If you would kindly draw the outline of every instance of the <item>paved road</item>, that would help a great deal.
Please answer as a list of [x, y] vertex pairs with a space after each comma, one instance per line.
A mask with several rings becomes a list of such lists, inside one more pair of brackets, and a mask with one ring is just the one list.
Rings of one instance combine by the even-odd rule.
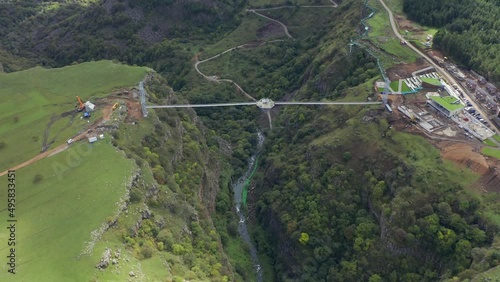
[[[484, 118], [490, 124], [494, 131], [498, 133], [496, 126], [491, 122], [487, 115], [482, 110], [468, 94], [464, 88], [458, 83], [453, 76], [448, 73], [449, 72], [437, 64], [429, 57], [408, 41], [406, 45], [422, 57], [430, 64], [434, 67], [441, 76], [447, 80], [449, 84], [456, 84], [474, 107]], [[394, 33], [400, 40], [407, 41], [403, 37], [399, 32], [392, 12], [385, 3], [384, 0], [379, 0], [382, 5], [387, 12], [389, 16], [391, 26]]]

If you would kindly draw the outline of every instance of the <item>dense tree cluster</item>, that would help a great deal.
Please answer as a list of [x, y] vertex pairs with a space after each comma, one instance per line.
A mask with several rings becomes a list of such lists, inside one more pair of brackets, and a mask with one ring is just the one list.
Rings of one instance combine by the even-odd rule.
[[[281, 121], [287, 125], [276, 130], [269, 141], [270, 147], [264, 155], [265, 174], [259, 186], [268, 187], [260, 191], [257, 212], [259, 220], [267, 229], [275, 248], [269, 252], [275, 259], [278, 280], [293, 281], [364, 281], [432, 281], [455, 276], [465, 277], [498, 264], [495, 259], [500, 253], [486, 255], [480, 248], [491, 243], [498, 229], [481, 211], [479, 200], [465, 192], [460, 184], [449, 177], [437, 152], [411, 145], [406, 149], [394, 149], [404, 134], [392, 132], [386, 121], [382, 119], [372, 124], [359, 122], [361, 115], [353, 117], [338, 109], [334, 112], [288, 109], [281, 115]], [[330, 137], [334, 131], [342, 131], [338, 138]], [[473, 257], [473, 253], [481, 253], [479, 261]], [[483, 264], [479, 267], [471, 266], [472, 261]], [[330, 118], [334, 116], [344, 116], [347, 120]], [[294, 131], [293, 123], [299, 125]]]
[[[82, 5], [83, 1], [63, 1], [52, 8], [45, 3], [37, 3], [30, 1], [17, 5], [0, 5], [0, 46], [14, 54], [32, 58], [36, 64], [53, 67], [59, 67], [78, 62], [105, 59], [116, 59], [129, 64], [148, 65], [166, 76], [175, 89], [180, 89], [186, 83], [181, 79], [185, 75], [184, 66], [192, 58], [192, 53], [176, 46], [170, 41], [175, 40], [197, 39], [209, 43], [237, 25], [237, 20], [234, 16], [244, 2], [238, 0], [218, 1], [118, 1], [110, 8], [99, 1]], [[7, 61], [6, 70], [11, 69]], [[164, 43], [165, 38], [170, 42]], [[207, 37], [207, 33], [213, 36]]]
[[434, 38], [434, 45], [442, 49], [457, 61], [464, 65], [481, 73], [495, 81], [500, 81], [500, 40], [498, 34], [500, 27], [500, 21], [497, 16], [500, 14], [500, 6], [498, 1], [494, 0], [483, 1], [477, 0], [454, 0], [450, 1], [416, 0], [404, 0], [403, 11], [413, 20], [426, 25], [433, 26], [441, 28]]

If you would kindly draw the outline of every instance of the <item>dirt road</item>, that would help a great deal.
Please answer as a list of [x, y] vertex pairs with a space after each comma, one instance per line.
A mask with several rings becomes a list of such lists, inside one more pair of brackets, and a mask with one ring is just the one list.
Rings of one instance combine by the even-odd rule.
[[[39, 154], [31, 159], [26, 161], [0, 173], [0, 177], [8, 173], [9, 170], [17, 170], [32, 164], [40, 160], [57, 154], [64, 151], [69, 148], [68, 144], [64, 143], [52, 149]], [[86, 133], [87, 131], [84, 132], [78, 135], [71, 139], [73, 139], [75, 143], [76, 142], [86, 137]]]
[[15, 166], [7, 170], [0, 173], [0, 177], [8, 173], [9, 170], [17, 170], [32, 164], [36, 162], [49, 156], [51, 156], [61, 152], [65, 150], [69, 147], [67, 144], [61, 144], [61, 145], [53, 149], [42, 153], [29, 160]]

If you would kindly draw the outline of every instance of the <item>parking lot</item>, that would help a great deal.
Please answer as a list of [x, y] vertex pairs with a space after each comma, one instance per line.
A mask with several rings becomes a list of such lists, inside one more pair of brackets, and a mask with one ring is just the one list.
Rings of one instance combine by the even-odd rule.
[[462, 111], [456, 116], [452, 118], [459, 126], [460, 128], [464, 130], [464, 134], [467, 136], [472, 136], [477, 138], [481, 140], [484, 140], [494, 135], [494, 132], [488, 128], [485, 124], [478, 119], [479, 116], [475, 116], [466, 110]]

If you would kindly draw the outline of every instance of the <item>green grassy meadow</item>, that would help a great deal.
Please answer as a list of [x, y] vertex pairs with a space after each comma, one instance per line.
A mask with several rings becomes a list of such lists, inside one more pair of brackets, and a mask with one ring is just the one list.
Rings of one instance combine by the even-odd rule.
[[489, 139], [485, 139], [483, 143], [489, 146], [496, 147], [497, 145], [495, 142]]
[[[95, 265], [99, 262], [102, 251], [81, 255], [91, 240], [91, 232], [98, 229], [101, 225], [118, 212], [117, 204], [127, 191], [125, 187], [136, 165], [110, 144], [109, 135], [105, 140], [100, 140], [92, 145], [85, 142], [74, 143], [68, 150], [35, 163], [16, 172], [16, 217], [17, 221], [16, 240], [17, 272], [15, 281], [91, 281], [96, 271]], [[6, 270], [6, 266], [3, 262], [0, 281], [13, 281]], [[7, 229], [3, 228], [0, 231], [0, 241], [5, 242], [9, 235]], [[3, 243], [0, 247], [0, 254], [4, 259], [8, 252], [7, 245]], [[7, 210], [2, 207], [0, 211], [0, 218], [8, 218]], [[34, 183], [33, 178], [37, 173], [44, 178], [38, 183]], [[0, 188], [0, 198], [5, 199], [7, 190]], [[2, 176], [0, 181], [6, 187], [8, 177]]]
[[493, 137], [495, 140], [500, 142], [500, 135], [499, 134], [495, 134]]
[[402, 87], [401, 91], [404, 92], [410, 91], [410, 89], [408, 85], [404, 80], [402, 83]]
[[496, 149], [487, 147], [485, 147], [482, 149], [482, 153], [485, 155], [493, 157], [500, 159], [500, 149]]
[[[53, 122], [49, 129], [47, 142], [53, 141], [52, 148], [64, 142], [86, 128], [86, 121], [80, 119], [81, 113], [77, 115], [75, 108], [77, 94], [84, 101], [93, 101], [97, 98], [107, 96], [114, 89], [127, 86], [133, 86], [143, 79], [148, 68], [134, 67], [114, 63], [110, 61], [100, 61], [87, 63], [55, 69], [44, 69], [39, 67], [17, 72], [0, 74], [0, 137], [0, 142], [4, 144], [0, 149], [2, 156], [0, 167], [1, 171], [32, 158], [41, 151], [45, 131], [52, 118]], [[91, 121], [98, 117], [97, 113], [91, 119]]]
[[330, 8], [291, 8], [262, 11], [258, 12], [264, 15], [280, 21], [286, 25], [290, 34], [297, 40], [302, 40], [308, 38], [308, 37], [317, 33], [317, 26], [325, 26], [336, 20], [332, 16], [336, 8]]
[[393, 81], [391, 82], [390, 83], [390, 88], [395, 92], [397, 92], [399, 89], [399, 81]]
[[200, 59], [206, 59], [219, 53], [231, 48], [253, 41], [257, 40], [257, 29], [269, 23], [269, 21], [261, 17], [259, 17], [248, 12], [247, 15], [242, 22], [236, 29], [226, 36], [220, 41], [210, 46], [204, 47], [205, 50]]
[[[366, 140], [378, 144], [388, 154], [394, 155], [403, 160], [412, 163], [418, 168], [412, 180], [421, 183], [416, 185], [427, 185], [452, 180], [457, 184], [467, 186], [481, 177], [469, 170], [462, 170], [450, 161], [441, 160], [440, 155], [440, 151], [422, 137], [409, 134], [388, 129], [388, 123], [383, 123], [379, 124], [371, 123], [366, 125], [359, 123], [357, 119], [352, 119], [346, 122], [356, 124], [360, 129], [356, 132], [352, 132], [349, 127], [337, 129], [334, 131], [321, 136], [311, 142], [311, 145], [316, 146], [336, 144], [341, 147], [344, 144], [351, 144], [359, 139]], [[386, 131], [386, 137], [381, 137], [381, 131]], [[395, 142], [399, 146], [394, 146]]]
[[417, 57], [415, 53], [409, 48], [401, 45], [399, 41], [395, 36], [392, 31], [389, 20], [389, 17], [386, 11], [379, 2], [380, 1], [370, 0], [368, 3], [376, 10], [375, 14], [367, 22], [370, 27], [370, 32], [368, 36], [369, 40], [373, 42], [376, 46], [406, 62], [410, 63], [415, 61]]

